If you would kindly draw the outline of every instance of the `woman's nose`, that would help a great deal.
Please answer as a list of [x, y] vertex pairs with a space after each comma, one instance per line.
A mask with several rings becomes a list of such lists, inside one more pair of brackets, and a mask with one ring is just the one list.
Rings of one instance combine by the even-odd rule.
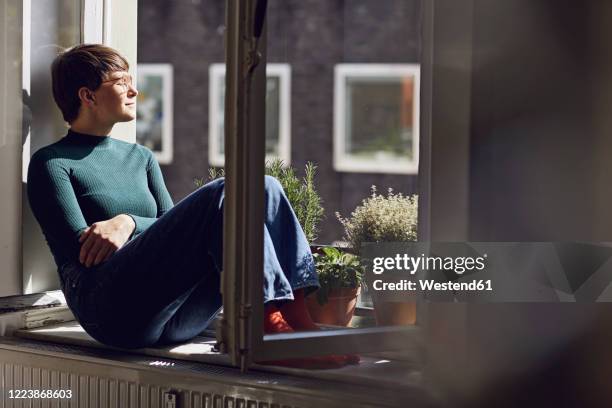
[[128, 89], [128, 93], [132, 96], [137, 96], [139, 92], [138, 91], [135, 86], [136, 85], [130, 84]]

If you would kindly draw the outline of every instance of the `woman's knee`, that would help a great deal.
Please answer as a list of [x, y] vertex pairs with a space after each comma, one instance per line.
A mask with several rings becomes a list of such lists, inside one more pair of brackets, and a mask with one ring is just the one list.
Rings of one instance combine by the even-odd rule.
[[[273, 176], [265, 175], [264, 180], [265, 178], [265, 191], [278, 191], [282, 192], [283, 188], [279, 180]], [[219, 188], [223, 189], [225, 180], [222, 176], [208, 183], [200, 188], [207, 189], [219, 189]]]
[[[265, 175], [264, 182], [266, 196], [274, 196], [279, 197], [285, 195], [284, 190], [281, 184], [278, 179], [272, 176]], [[204, 194], [212, 192], [217, 192], [222, 193], [222, 196], [224, 196], [224, 188], [225, 182], [224, 178], [218, 178], [206, 184], [200, 188]]]
[[206, 202], [209, 202], [212, 198], [216, 197], [220, 197], [224, 195], [224, 186], [225, 182], [224, 178], [218, 178], [205, 184], [193, 193]]
[[225, 180], [223, 176], [219, 178], [215, 179], [204, 185], [203, 188], [208, 188], [216, 190], [225, 188], [224, 187]]
[[266, 175], [265, 178], [265, 187], [266, 193], [270, 194], [279, 193], [284, 193], [283, 187], [282, 186], [278, 179], [272, 176]]

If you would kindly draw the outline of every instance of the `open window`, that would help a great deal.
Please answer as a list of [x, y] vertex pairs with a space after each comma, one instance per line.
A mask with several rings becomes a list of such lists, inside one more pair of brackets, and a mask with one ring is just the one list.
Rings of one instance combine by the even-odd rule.
[[[278, 35], [279, 20], [286, 24], [280, 28], [281, 32], [293, 24], [290, 18], [280, 19], [273, 13], [290, 12], [277, 4], [274, 9], [266, 9], [266, 1], [242, 2], [228, 1], [227, 17], [226, 54], [227, 59], [225, 105], [225, 157], [226, 181], [223, 289], [224, 317], [218, 334], [224, 350], [229, 354], [233, 363], [245, 369], [253, 362], [336, 353], [361, 353], [387, 350], [414, 349], [421, 335], [419, 326], [382, 326], [351, 328], [331, 328], [327, 330], [284, 334], [264, 335], [262, 322], [263, 310], [263, 251], [262, 234], [264, 194], [264, 168], [266, 132], [266, 62], [269, 49], [276, 58], [291, 47], [280, 47], [274, 42], [280, 39], [269, 34], [272, 26]], [[304, 98], [313, 98], [315, 80], [330, 87], [323, 94], [329, 97], [331, 108], [333, 69], [334, 63], [303, 61], [301, 67], [290, 61], [295, 72], [301, 71], [302, 75], [294, 75], [294, 95], [300, 83], [310, 92], [304, 93]], [[327, 133], [317, 120], [332, 112], [320, 114], [313, 100], [309, 107], [309, 114], [304, 118], [306, 125], [318, 130], [331, 146], [331, 131]], [[414, 89], [418, 87], [418, 71], [414, 69], [395, 76], [411, 78], [412, 85], [400, 85], [397, 93], [394, 84], [391, 93], [401, 99], [403, 89], [410, 89], [410, 98], [414, 99]], [[416, 157], [415, 138], [411, 136], [410, 148], [406, 149], [404, 156], [413, 161], [416, 172]], [[360, 6], [359, 15], [352, 15], [346, 20], [363, 18], [369, 11]], [[418, 18], [410, 29], [418, 33]], [[348, 6], [342, 12], [349, 15], [354, 11]], [[271, 18], [276, 18], [274, 25], [265, 25]], [[414, 54], [404, 57], [415, 58], [419, 53], [415, 50]], [[399, 18], [406, 18], [410, 13], [400, 14]], [[400, 109], [396, 107], [396, 116], [401, 116]], [[383, 100], [386, 95], [384, 91], [378, 98]], [[394, 10], [388, 8], [387, 13], [393, 14]], [[305, 38], [311, 35], [300, 32]], [[347, 39], [339, 38], [346, 45]], [[412, 104], [412, 115], [416, 104]], [[320, 137], [311, 133], [312, 138]]]
[[[5, 267], [0, 278], [0, 296], [25, 294], [57, 289], [59, 285], [56, 269], [38, 225], [32, 215], [24, 195], [28, 164], [31, 154], [41, 147], [54, 142], [66, 132], [65, 125], [51, 95], [49, 66], [58, 49], [82, 42], [104, 42], [121, 50], [131, 60], [136, 59], [131, 47], [135, 39], [135, 28], [130, 25], [136, 14], [136, 3], [122, 4], [120, 9], [112, 0], [54, 0], [41, 2], [29, 0], [8, 0], [0, 5], [2, 38], [6, 39], [0, 48], [0, 67], [3, 97], [0, 103], [0, 124], [3, 130], [0, 136], [0, 149], [1, 161], [6, 164], [2, 177], [3, 192], [0, 240], [0, 258]], [[133, 125], [123, 125], [114, 130], [117, 137], [130, 140], [130, 130]], [[115, 34], [121, 30], [121, 38]]]
[[[11, 38], [11, 57], [1, 59], [21, 69], [9, 68], [6, 76], [10, 94], [9, 99], [23, 103], [12, 103], [3, 120], [15, 127], [15, 133], [10, 133], [10, 146], [15, 149], [7, 163], [21, 158], [20, 175], [12, 171], [5, 174], [12, 182], [19, 181], [25, 183], [30, 157], [38, 149], [54, 142], [66, 134], [66, 125], [51, 95], [51, 77], [49, 67], [58, 50], [80, 43], [104, 43], [117, 49], [131, 61], [136, 61], [136, 2], [120, 2], [116, 0], [56, 0], [40, 2], [29, 0], [5, 2], [1, 7], [7, 14], [5, 22], [15, 22], [10, 35], [2, 38]], [[7, 295], [19, 295], [59, 289], [59, 283], [56, 268], [44, 238], [25, 198], [25, 184], [20, 184], [6, 196], [14, 203], [18, 203], [21, 215], [10, 215], [6, 225], [19, 226], [6, 231], [10, 235], [12, 253], [5, 255], [11, 265], [2, 277]], [[135, 122], [118, 124], [112, 131], [113, 137], [127, 141], [135, 141]], [[136, 66], [135, 62], [131, 68], [135, 76]], [[5, 254], [0, 254], [4, 264]]]
[[[290, 77], [293, 77], [291, 87], [297, 88], [301, 105], [292, 130], [299, 134], [300, 151], [317, 151], [328, 156], [317, 165], [330, 170], [321, 182], [331, 182], [327, 190], [334, 190], [340, 177], [350, 181], [342, 189], [350, 190], [354, 180], [365, 179], [353, 189], [368, 194], [368, 177], [338, 174], [332, 170], [333, 140], [333, 95], [334, 65], [357, 59], [358, 47], [347, 53], [355, 55], [336, 55], [324, 61], [318, 60], [320, 54], [303, 53], [283, 43], [290, 38], [286, 31], [291, 26], [297, 35], [303, 35], [299, 25], [285, 15], [282, 25], [269, 25], [282, 34], [267, 37], [265, 1], [231, 1], [227, 2], [227, 23], [224, 29], [227, 41], [224, 98], [215, 97], [215, 105], [223, 101], [224, 162], [226, 169], [225, 243], [223, 284], [224, 316], [217, 335], [235, 365], [246, 368], [253, 362], [338, 352], [345, 353], [403, 349], [410, 348], [418, 342], [421, 330], [418, 326], [395, 327], [373, 326], [342, 328], [286, 335], [264, 335], [262, 329], [263, 300], [261, 291], [263, 258], [261, 235], [264, 182], [264, 160], [270, 151], [289, 153], [289, 111]], [[134, 4], [113, 7], [110, 1], [74, 2], [75, 24], [82, 27], [73, 38], [66, 40], [66, 46], [80, 41], [107, 42], [123, 51], [131, 61], [135, 61], [135, 50], [128, 34], [121, 41], [103, 28], [133, 22], [136, 16]], [[360, 25], [354, 21], [369, 13], [361, 7], [354, 10], [348, 6], [341, 10], [310, 10], [321, 15], [344, 13], [347, 23], [353, 21], [353, 28]], [[410, 21], [411, 36], [418, 33], [418, 10], [406, 10], [398, 14], [392, 9], [383, 9], [389, 15], [396, 15], [399, 22]], [[32, 243], [32, 248], [23, 248], [30, 261], [34, 252], [49, 255], [42, 238], [36, 245], [24, 232], [24, 242]], [[398, 183], [406, 182], [414, 192], [417, 184], [415, 174], [386, 175]], [[31, 291], [54, 289], [54, 281], [47, 282], [34, 276]], [[415, 45], [401, 62], [407, 64], [418, 63], [418, 51]], [[115, 131], [131, 141], [135, 141], [135, 128], [119, 128]], [[55, 278], [55, 267], [51, 263], [40, 266], [44, 276]], [[276, 68], [271, 63], [266, 77], [268, 45], [274, 61], [288, 61]], [[271, 121], [266, 112], [278, 110], [278, 122]], [[312, 39], [308, 49], [319, 49], [320, 39]], [[276, 149], [267, 149], [267, 140], [278, 141]], [[349, 211], [355, 199], [348, 199], [342, 213]], [[266, 129], [277, 129], [279, 135], [267, 137]], [[346, 47], [352, 47], [355, 41], [340, 38]], [[211, 88], [222, 79], [222, 72], [213, 74], [220, 80], [211, 82]], [[287, 5], [280, 3], [275, 5], [275, 13]], [[304, 28], [308, 32], [317, 31], [307, 23]], [[30, 228], [38, 232], [38, 227], [33, 221]], [[269, 76], [277, 78], [269, 87]], [[375, 60], [380, 57], [375, 53], [368, 58]], [[272, 104], [266, 102], [266, 98], [277, 101]], [[44, 134], [62, 135], [53, 131]], [[39, 147], [54, 141], [41, 142]], [[367, 47], [369, 53], [376, 47]], [[176, 66], [177, 79], [181, 77]]]

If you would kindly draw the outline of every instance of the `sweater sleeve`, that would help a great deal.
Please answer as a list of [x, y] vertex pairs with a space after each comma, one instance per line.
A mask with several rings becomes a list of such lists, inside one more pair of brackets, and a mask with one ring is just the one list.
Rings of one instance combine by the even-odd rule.
[[69, 170], [62, 165], [60, 160], [55, 158], [50, 154], [37, 152], [32, 158], [29, 165], [28, 174], [27, 191], [29, 203], [34, 215], [39, 223], [53, 252], [58, 251], [67, 258], [75, 255], [80, 250], [79, 237], [82, 231], [88, 227], [77, 200], [70, 178]]
[[157, 217], [145, 217], [132, 214], [128, 214], [134, 221], [136, 226], [132, 236], [136, 236], [144, 231], [149, 227], [160, 217], [173, 207], [173, 202], [170, 195], [167, 190], [160, 167], [152, 152], [148, 149], [145, 149], [148, 155], [147, 168], [147, 177], [149, 190], [154, 198], [157, 205]]

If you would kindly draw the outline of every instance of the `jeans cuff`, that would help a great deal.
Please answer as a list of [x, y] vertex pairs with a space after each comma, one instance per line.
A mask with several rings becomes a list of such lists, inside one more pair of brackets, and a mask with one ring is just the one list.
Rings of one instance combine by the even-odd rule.
[[294, 300], [294, 298], [293, 293], [289, 293], [273, 298], [264, 298], [264, 304], [266, 304], [272, 302], [279, 302], [281, 303]]
[[305, 281], [298, 284], [294, 286], [291, 287], [293, 291], [297, 290], [304, 289], [304, 295], [306, 296], [320, 288], [320, 285], [318, 279], [313, 279], [311, 280]]

